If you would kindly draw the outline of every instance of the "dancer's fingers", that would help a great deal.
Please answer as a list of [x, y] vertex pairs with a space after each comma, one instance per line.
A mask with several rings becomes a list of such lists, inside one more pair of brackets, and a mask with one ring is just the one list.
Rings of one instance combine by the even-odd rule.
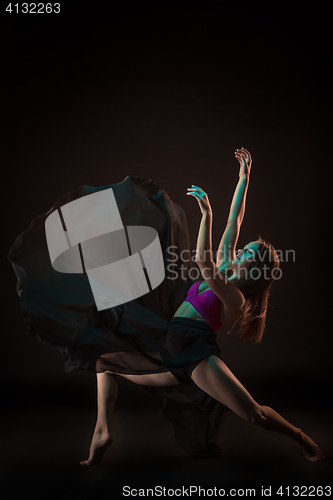
[[245, 157], [250, 159], [251, 157], [250, 153], [249, 152], [249, 151], [242, 147], [242, 148], [239, 149], [239, 148], [234, 152], [239, 153], [246, 155], [245, 156]]
[[200, 198], [203, 198], [203, 195], [198, 193], [187, 193], [187, 195], [194, 196], [198, 201], [202, 199]]
[[246, 149], [244, 148], [241, 149], [246, 152], [247, 155], [249, 160], [251, 161], [252, 160], [250, 152]]
[[201, 188], [197, 187], [193, 187], [191, 188], [187, 188], [187, 194], [192, 194], [190, 193], [197, 194], [201, 200], [206, 194]]
[[244, 162], [249, 163], [249, 159], [246, 157], [245, 153], [241, 152], [242, 153], [238, 153], [235, 155], [236, 157], [239, 161], [243, 160]]
[[245, 162], [246, 161], [244, 157], [242, 155], [238, 154], [235, 155], [235, 156], [240, 163], [243, 161]]
[[197, 186], [193, 185], [192, 184], [192, 188], [195, 188], [203, 192], [205, 191], [201, 188]]

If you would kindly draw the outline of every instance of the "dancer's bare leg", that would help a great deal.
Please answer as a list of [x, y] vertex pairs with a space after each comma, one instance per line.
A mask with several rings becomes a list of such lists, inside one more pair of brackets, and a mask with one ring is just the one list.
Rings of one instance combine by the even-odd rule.
[[161, 372], [163, 373], [148, 374], [140, 375], [136, 375], [118, 374], [121, 376], [135, 383], [140, 385], [157, 386], [170, 386], [179, 385], [180, 383], [176, 377], [170, 372]]
[[260, 406], [251, 396], [229, 369], [222, 360], [215, 356], [212, 356], [202, 361], [192, 372], [192, 378], [196, 385], [214, 398], [228, 407], [243, 419], [258, 425], [266, 429], [282, 433], [292, 437], [302, 450], [305, 456], [308, 460], [315, 461], [324, 459], [324, 455], [316, 444], [298, 428], [296, 428], [271, 408], [266, 406]]
[[[157, 373], [138, 375], [126, 374], [109, 371], [107, 368], [109, 363], [113, 362], [114, 358], [116, 358], [118, 362], [122, 360], [122, 353], [111, 353], [103, 354], [99, 359], [96, 366], [97, 370], [102, 372], [105, 370], [109, 373], [121, 376], [139, 385], [160, 386], [171, 386], [181, 384], [178, 380], [170, 371]], [[124, 358], [134, 364], [137, 357], [138, 365], [142, 358], [142, 354], [134, 352], [135, 353], [123, 353]], [[151, 368], [152, 370], [156, 368], [156, 364], [151, 361]], [[146, 360], [145, 366], [149, 369], [149, 364]]]
[[172, 386], [180, 383], [170, 372], [142, 375], [134, 375], [118, 374], [108, 371], [100, 373], [97, 373], [97, 395], [98, 407], [97, 420], [90, 448], [89, 458], [79, 463], [82, 465], [96, 465], [100, 462], [106, 450], [112, 444], [112, 438], [110, 434], [111, 426], [111, 419], [118, 390], [117, 374], [139, 385], [160, 386]]
[[90, 448], [89, 458], [87, 460], [80, 462], [83, 465], [94, 465], [100, 463], [101, 460], [106, 450], [112, 444], [112, 438], [110, 434], [111, 425], [111, 420], [118, 391], [118, 385], [116, 375], [106, 372], [101, 373], [97, 373], [97, 396], [98, 408], [97, 419], [95, 428]]

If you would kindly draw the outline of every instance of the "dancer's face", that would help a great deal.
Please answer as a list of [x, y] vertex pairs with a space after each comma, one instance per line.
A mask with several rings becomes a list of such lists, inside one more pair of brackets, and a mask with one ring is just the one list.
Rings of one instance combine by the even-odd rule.
[[256, 259], [255, 256], [260, 244], [258, 241], [253, 241], [248, 244], [242, 249], [236, 250], [236, 257], [231, 263], [234, 270], [234, 275], [240, 277], [245, 274], [247, 269], [249, 269]]

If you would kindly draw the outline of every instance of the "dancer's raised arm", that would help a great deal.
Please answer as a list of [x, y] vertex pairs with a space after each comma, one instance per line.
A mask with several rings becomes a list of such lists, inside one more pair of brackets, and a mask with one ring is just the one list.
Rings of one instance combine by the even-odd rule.
[[246, 198], [252, 161], [250, 153], [244, 148], [236, 150], [235, 155], [240, 164], [239, 176], [239, 180], [235, 190], [231, 205], [226, 227], [220, 242], [217, 253], [216, 264], [218, 268], [222, 263], [223, 267], [227, 267], [229, 262], [233, 261], [235, 258], [235, 250], [239, 235], [240, 227], [244, 217]]
[[211, 237], [212, 227], [212, 211], [207, 193], [204, 192], [202, 188], [192, 185], [187, 194], [194, 196], [197, 200], [202, 213], [202, 217], [198, 233], [196, 253], [196, 261], [200, 269], [202, 275], [211, 290], [217, 295], [224, 305], [224, 313], [231, 315], [239, 312], [239, 308], [244, 304], [244, 298], [240, 290], [234, 284], [227, 282], [214, 262], [212, 258], [212, 241]]

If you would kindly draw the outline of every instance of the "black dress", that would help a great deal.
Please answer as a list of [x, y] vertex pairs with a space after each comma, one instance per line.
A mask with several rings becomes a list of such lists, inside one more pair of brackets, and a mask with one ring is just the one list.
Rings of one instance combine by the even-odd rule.
[[[144, 386], [145, 390], [164, 398], [164, 415], [173, 423], [177, 442], [191, 455], [213, 457], [220, 455], [216, 440], [224, 407], [197, 387], [190, 378], [191, 371], [203, 359], [212, 354], [219, 355], [220, 351], [213, 331], [208, 324], [186, 318], [172, 319], [176, 310], [185, 299], [188, 289], [193, 283], [188, 274], [191, 268], [191, 260], [180, 259], [181, 251], [190, 250], [187, 224], [185, 214], [154, 181], [128, 175], [121, 183], [99, 187], [83, 186], [58, 198], [47, 214], [35, 216], [28, 229], [19, 235], [10, 248], [8, 256], [17, 277], [17, 290], [25, 323], [31, 334], [45, 344], [54, 346], [63, 356], [66, 373], [79, 369], [94, 373], [108, 370], [125, 374], [145, 374], [171, 371], [182, 384], [168, 387]], [[164, 261], [165, 277], [158, 286], [141, 296], [120, 305], [98, 310], [88, 277], [87, 272], [58, 272], [53, 268], [48, 248], [45, 221], [52, 213], [71, 202], [110, 188], [113, 192], [123, 226], [147, 226], [157, 231]]]

